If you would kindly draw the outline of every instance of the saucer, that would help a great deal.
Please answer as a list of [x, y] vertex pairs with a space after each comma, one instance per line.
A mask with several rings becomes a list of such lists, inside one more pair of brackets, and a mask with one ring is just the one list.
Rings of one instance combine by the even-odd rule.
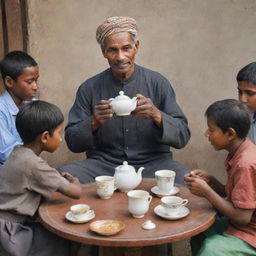
[[65, 218], [71, 222], [76, 223], [85, 223], [89, 221], [95, 217], [95, 214], [93, 210], [90, 210], [88, 213], [84, 214], [80, 217], [79, 218], [74, 216], [72, 212], [70, 211], [69, 211], [66, 213]]
[[156, 186], [155, 186], [151, 188], [151, 192], [159, 197], [167, 196], [171, 196], [177, 194], [179, 192], [179, 188], [174, 186], [170, 192], [168, 193], [166, 193], [160, 192], [158, 187]]
[[190, 211], [187, 207], [183, 206], [180, 207], [180, 211], [179, 212], [172, 215], [167, 215], [164, 210], [164, 207], [161, 205], [159, 205], [154, 208], [154, 210], [155, 214], [165, 219], [171, 220], [175, 220], [183, 218], [187, 216], [190, 212]]

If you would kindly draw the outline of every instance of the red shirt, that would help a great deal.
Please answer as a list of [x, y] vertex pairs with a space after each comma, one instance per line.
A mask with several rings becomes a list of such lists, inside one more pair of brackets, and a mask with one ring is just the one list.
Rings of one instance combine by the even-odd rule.
[[256, 248], [256, 184], [256, 146], [247, 138], [240, 146], [235, 153], [231, 159], [227, 157], [225, 164], [228, 176], [227, 183], [225, 187], [227, 198], [233, 205], [235, 207], [243, 209], [254, 209], [254, 211], [251, 220], [248, 224], [244, 226], [240, 225], [233, 226], [230, 222], [226, 233], [235, 236], [251, 245]]

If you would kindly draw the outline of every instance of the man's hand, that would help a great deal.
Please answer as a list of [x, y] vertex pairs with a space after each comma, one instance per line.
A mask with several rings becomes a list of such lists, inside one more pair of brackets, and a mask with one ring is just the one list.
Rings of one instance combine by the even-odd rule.
[[66, 172], [62, 172], [61, 175], [63, 177], [69, 181], [71, 183], [78, 185], [80, 185], [80, 183], [77, 177], [72, 176], [70, 173]]
[[112, 118], [113, 114], [113, 111], [109, 101], [105, 100], [101, 100], [97, 105], [95, 105], [93, 113], [92, 124], [92, 130], [94, 131], [97, 129], [108, 120]]
[[155, 106], [150, 98], [147, 98], [140, 94], [138, 94], [136, 95], [137, 99], [137, 104], [136, 108], [132, 113], [133, 116], [147, 118], [152, 119], [160, 128], [162, 125], [162, 116], [160, 110]]

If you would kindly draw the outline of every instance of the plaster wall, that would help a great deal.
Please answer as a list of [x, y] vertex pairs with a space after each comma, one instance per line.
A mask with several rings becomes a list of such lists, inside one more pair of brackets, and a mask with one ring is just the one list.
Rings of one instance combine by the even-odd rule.
[[[139, 28], [140, 49], [137, 58], [137, 63], [141, 65], [160, 72], [170, 80], [177, 94], [177, 100], [188, 118], [192, 134], [192, 138], [185, 149], [174, 151], [174, 158], [186, 164], [191, 168], [204, 168], [211, 172], [216, 174], [219, 178], [224, 179], [223, 170], [223, 162], [227, 152], [215, 152], [203, 134], [206, 128], [204, 112], [208, 105], [214, 101], [226, 98], [237, 98], [236, 82], [235, 78], [239, 69], [250, 62], [255, 61], [256, 22], [256, 0], [178, 0], [77, 0], [27, 0], [28, 6], [29, 38], [29, 52], [38, 61], [40, 68], [40, 98], [54, 103], [60, 107], [66, 116], [73, 103], [78, 86], [85, 80], [108, 67], [95, 40], [95, 32], [97, 27], [106, 17], [120, 15], [133, 17], [137, 20]], [[50, 164], [57, 166], [78, 159], [83, 159], [85, 154], [72, 154], [67, 148], [64, 141], [61, 147], [53, 154], [43, 154]]]

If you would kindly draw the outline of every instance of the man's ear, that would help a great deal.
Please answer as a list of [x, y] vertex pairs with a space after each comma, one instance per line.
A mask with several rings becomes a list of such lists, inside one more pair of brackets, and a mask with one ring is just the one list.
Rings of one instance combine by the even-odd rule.
[[137, 42], [135, 44], [136, 50], [136, 54], [138, 52], [140, 44], [139, 40], [137, 40]]
[[105, 52], [105, 48], [102, 46], [101, 45], [101, 50], [104, 57], [105, 59], [106, 57]]
[[232, 128], [228, 128], [227, 132], [229, 137], [229, 140], [231, 140], [237, 137], [237, 132]]
[[40, 139], [43, 144], [47, 143], [48, 140], [50, 135], [48, 131], [43, 132], [40, 136]]
[[4, 85], [8, 88], [12, 88], [14, 86], [14, 82], [15, 82], [10, 76], [6, 76], [4, 79]]

